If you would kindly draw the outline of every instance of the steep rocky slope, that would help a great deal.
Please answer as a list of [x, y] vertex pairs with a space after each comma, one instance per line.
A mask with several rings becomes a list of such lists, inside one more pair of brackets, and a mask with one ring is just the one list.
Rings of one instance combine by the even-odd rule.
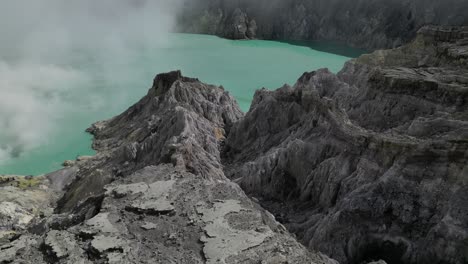
[[179, 31], [211, 34], [234, 39], [254, 38], [284, 40], [328, 40], [341, 41], [358, 47], [371, 49], [396, 47], [408, 42], [413, 38], [420, 27], [427, 24], [450, 25], [468, 25], [468, 2], [463, 0], [379, 0], [375, 1], [361, 0], [356, 1], [342, 0], [258, 0], [254, 1], [248, 0], [231, 1], [227, 0], [193, 0], [185, 2], [185, 7], [181, 12], [179, 22]]
[[287, 85], [275, 91], [261, 90], [256, 93], [250, 111], [244, 115], [232, 97], [220, 87], [205, 84], [176, 72], [158, 75], [147, 95], [119, 116], [94, 124], [88, 131], [96, 136], [93, 145], [98, 155], [65, 162], [66, 168], [37, 178], [0, 178], [0, 263], [338, 263], [318, 252], [322, 252], [343, 264], [374, 263], [444, 263], [463, 264], [468, 262], [468, 99], [468, 28], [424, 27], [410, 44], [397, 49], [380, 51], [349, 61], [337, 76], [324, 69], [304, 74], [293, 87]]
[[[220, 159], [219, 146], [232, 126], [242, 115], [237, 104], [230, 95], [221, 88], [204, 84], [195, 79], [183, 77], [179, 71], [156, 76], [153, 86], [144, 98], [122, 114], [110, 120], [94, 124], [89, 131], [95, 135], [94, 147], [99, 153], [95, 156], [66, 162], [67, 168], [41, 177], [41, 189], [46, 195], [44, 202], [56, 202], [54, 214], [32, 214], [0, 221], [0, 263], [282, 263], [287, 260], [293, 263], [337, 263], [318, 253], [312, 253], [299, 243], [271, 215], [249, 199], [239, 187], [224, 176]], [[18, 196], [33, 197], [28, 189], [21, 192], [17, 190]], [[0, 203], [9, 189], [0, 188]], [[14, 200], [9, 201], [20, 209], [27, 206]], [[54, 192], [62, 197], [57, 201], [56, 196], [46, 197]]]
[[261, 90], [257, 92], [250, 110], [243, 119], [233, 126], [226, 142], [224, 157], [227, 175], [238, 183], [250, 195], [256, 197], [311, 249], [318, 250], [343, 263], [361, 263], [367, 261], [382, 259], [390, 263], [468, 263], [468, 154], [468, 28], [445, 28], [425, 27], [411, 44], [395, 50], [379, 51], [350, 61], [337, 76], [327, 70], [305, 73], [293, 87], [285, 86], [275, 91]]

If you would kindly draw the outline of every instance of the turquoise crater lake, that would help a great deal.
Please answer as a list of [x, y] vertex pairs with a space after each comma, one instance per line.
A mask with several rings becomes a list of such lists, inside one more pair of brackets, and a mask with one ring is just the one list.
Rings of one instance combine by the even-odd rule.
[[82, 155], [93, 155], [95, 151], [91, 150], [91, 136], [83, 131], [94, 122], [112, 117], [122, 112], [146, 94], [152, 83], [153, 78], [157, 73], [180, 69], [185, 76], [195, 77], [206, 83], [221, 85], [236, 98], [243, 111], [247, 111], [255, 91], [263, 87], [275, 89], [286, 83], [293, 84], [302, 73], [322, 68], [327, 68], [336, 73], [341, 69], [346, 61], [361, 54], [361, 51], [329, 43], [293, 43], [255, 40], [251, 41], [234, 41], [206, 35], [184, 34], [171, 34], [166, 42], [171, 45], [159, 45], [153, 48], [135, 48], [130, 52], [125, 52], [125, 58], [110, 58], [110, 63], [101, 63], [104, 56], [96, 56], [92, 50], [78, 50], [66, 62], [66, 67], [81, 72], [87, 80], [79, 84], [69, 83], [73, 87], [62, 94], [62, 100], [69, 102], [70, 107], [63, 111], [55, 121], [55, 127], [40, 144], [0, 163], [0, 174], [37, 175], [60, 169], [63, 161]]

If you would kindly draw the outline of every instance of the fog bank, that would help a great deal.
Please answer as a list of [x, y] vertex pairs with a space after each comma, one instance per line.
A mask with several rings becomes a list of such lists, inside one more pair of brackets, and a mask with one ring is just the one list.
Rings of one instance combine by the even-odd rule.
[[[72, 1], [54, 0], [16, 0], [2, 2], [0, 10], [0, 34], [2, 42], [0, 46], [0, 141], [0, 162], [4, 161], [46, 143], [54, 137], [54, 132], [59, 125], [59, 121], [66, 111], [72, 111], [84, 106], [79, 104], [86, 103], [86, 107], [97, 107], [106, 99], [93, 96], [98, 88], [92, 86], [98, 81], [102, 83], [114, 83], [125, 77], [115, 69], [120, 65], [125, 65], [134, 50], [168, 45], [166, 35], [173, 29], [174, 17], [178, 1], [162, 0], [147, 1], [143, 0], [76, 0]], [[99, 75], [91, 73], [76, 63], [86, 59], [93, 61], [104, 73]], [[85, 100], [78, 100], [69, 94], [79, 95], [81, 93]]]

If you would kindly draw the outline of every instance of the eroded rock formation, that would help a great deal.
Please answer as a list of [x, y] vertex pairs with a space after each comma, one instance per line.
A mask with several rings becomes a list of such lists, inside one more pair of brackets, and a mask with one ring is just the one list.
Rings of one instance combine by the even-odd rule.
[[358, 47], [371, 49], [380, 48], [391, 48], [399, 46], [408, 42], [414, 38], [418, 29], [425, 25], [431, 24], [444, 25], [468, 25], [468, 2], [461, 0], [448, 0], [444, 1], [436, 0], [379, 0], [375, 1], [361, 0], [350, 1], [346, 0], [258, 0], [254, 1], [248, 0], [233, 1], [229, 0], [191, 0], [185, 2], [185, 7], [180, 14], [179, 25], [179, 30], [185, 32], [202, 33], [237, 39], [252, 38], [283, 40], [328, 40], [339, 41]]
[[[156, 76], [153, 86], [144, 98], [122, 114], [110, 120], [94, 124], [89, 131], [95, 135], [94, 147], [98, 152], [96, 156], [81, 158], [74, 162], [67, 162], [68, 167], [60, 171], [44, 176], [43, 184], [62, 194], [53, 214], [34, 217], [28, 215], [28, 226], [17, 220], [14, 235], [1, 233], [0, 248], [0, 263], [281, 263], [288, 261], [295, 263], [337, 263], [318, 253], [312, 253], [297, 241], [274, 217], [248, 198], [240, 188], [225, 177], [221, 163], [219, 146], [233, 125], [242, 115], [237, 104], [231, 96], [221, 88], [204, 84], [195, 79], [183, 77], [179, 71]], [[1, 222], [0, 228], [5, 231], [12, 229], [11, 221]], [[8, 190], [0, 189], [1, 194]]]
[[256, 197], [311, 249], [319, 250], [343, 263], [357, 263], [382, 259], [390, 263], [466, 263], [468, 259], [468, 114], [468, 28], [440, 28], [428, 27], [421, 30], [416, 40], [407, 46], [395, 50], [381, 51], [350, 61], [338, 75], [322, 70], [304, 74], [293, 87], [285, 86], [275, 91], [262, 90], [257, 92], [250, 110], [242, 120], [233, 126], [226, 142], [225, 160], [227, 175], [238, 183], [250, 195]]
[[176, 72], [158, 75], [147, 95], [119, 116], [95, 124], [87, 130], [96, 136], [93, 145], [98, 155], [66, 162], [66, 168], [38, 178], [5, 177], [0, 184], [0, 263], [338, 263], [318, 251], [344, 264], [373, 263], [444, 263], [463, 264], [468, 261], [468, 70], [468, 28], [424, 27], [413, 42], [398, 49], [375, 52], [350, 61], [337, 76], [324, 69], [304, 74], [293, 87], [287, 85], [275, 91], [261, 90], [256, 93], [250, 111], [244, 116], [232, 97], [220, 87], [205, 84]]

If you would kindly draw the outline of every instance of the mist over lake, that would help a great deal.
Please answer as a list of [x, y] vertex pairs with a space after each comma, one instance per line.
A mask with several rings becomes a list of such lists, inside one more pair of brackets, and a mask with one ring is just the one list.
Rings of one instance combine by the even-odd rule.
[[[124, 110], [130, 105], [146, 94], [156, 73], [179, 69], [187, 76], [196, 76], [205, 82], [221, 85], [235, 96], [244, 111], [248, 109], [255, 90], [262, 88], [276, 89], [286, 83], [293, 83], [303, 72], [325, 67], [334, 72], [339, 71], [347, 59], [354, 54], [359, 54], [359, 50], [338, 46], [326, 53], [312, 48], [321, 49], [321, 43], [311, 43], [310, 47], [294, 45], [286, 43], [256, 40], [250, 41], [233, 41], [205, 35], [167, 33], [162, 40], [152, 46], [144, 42], [126, 46], [123, 56], [111, 53], [93, 47], [72, 49], [67, 55], [67, 59], [57, 63], [20, 66], [4, 64], [1, 72], [4, 76], [3, 81], [7, 78], [13, 79], [8, 85], [18, 99], [9, 109], [16, 110], [26, 109], [23, 114], [14, 113], [15, 119], [24, 119], [24, 124], [12, 125], [8, 134], [2, 134], [3, 155], [0, 174], [21, 174], [26, 175], [44, 173], [59, 168], [65, 159], [74, 159], [78, 156], [94, 154], [91, 148], [91, 137], [83, 131], [95, 121], [109, 118]], [[2, 123], [8, 120], [2, 115]], [[7, 90], [5, 83], [2, 88]], [[18, 94], [20, 88], [22, 93]]]

